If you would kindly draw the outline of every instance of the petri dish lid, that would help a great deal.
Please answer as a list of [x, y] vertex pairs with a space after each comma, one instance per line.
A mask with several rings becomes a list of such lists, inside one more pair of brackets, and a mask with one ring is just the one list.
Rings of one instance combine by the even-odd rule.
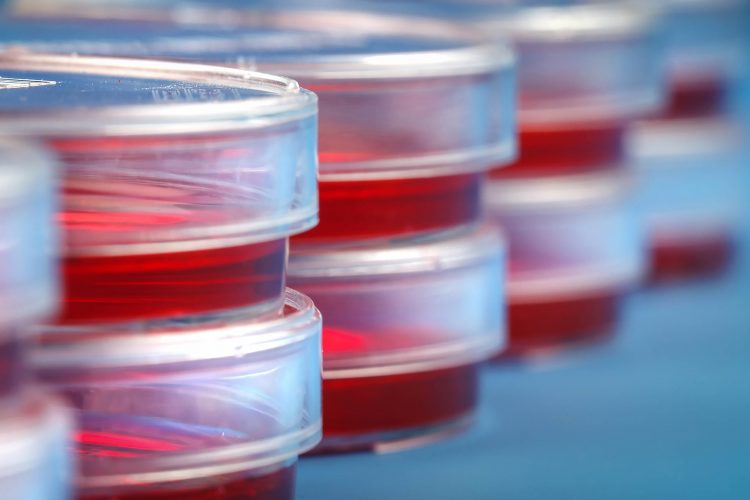
[[[623, 119], [642, 115], [659, 107], [663, 101], [661, 47], [655, 34], [659, 11], [650, 3], [631, 1], [559, 0], [503, 1], [481, 0], [436, 0], [422, 3], [411, 10], [441, 18], [459, 19], [473, 26], [492, 38], [509, 40], [518, 55], [519, 108], [518, 112], [521, 126], [552, 125], [582, 121]], [[402, 9], [404, 2], [383, 0], [379, 2], [366, 2], [369, 8], [391, 10]]]
[[519, 114], [521, 125], [542, 125], [585, 121], [630, 119], [655, 110], [663, 103], [662, 51], [656, 32], [657, 11], [629, 2], [576, 2], [557, 5], [543, 5], [506, 9], [479, 21], [479, 26], [490, 35], [504, 36], [512, 40], [519, 55], [519, 81], [520, 93]]
[[237, 69], [176, 62], [34, 53], [23, 50], [6, 49], [0, 53], [0, 133], [7, 135], [25, 134], [36, 137], [105, 136], [162, 136], [176, 134], [241, 131], [293, 121], [316, 113], [316, 100], [314, 94], [300, 88], [295, 81], [285, 78]]
[[321, 101], [320, 130], [320, 180], [351, 180], [433, 175], [488, 169], [512, 160], [515, 153], [515, 92], [514, 53], [502, 42], [492, 43], [474, 30], [441, 20], [376, 14], [371, 12], [306, 9], [226, 9], [194, 5], [178, 6], [169, 1], [173, 8], [133, 6], [126, 8], [93, 8], [77, 14], [84, 17], [107, 19], [109, 34], [90, 22], [88, 28], [76, 29], [30, 30], [25, 34], [17, 27], [0, 36], [1, 44], [23, 44], [42, 49], [68, 52], [174, 58], [252, 68], [294, 78], [318, 94]]
[[61, 163], [63, 219], [66, 252], [82, 255], [149, 253], [191, 250], [280, 239], [317, 224], [316, 153], [317, 97], [290, 79], [233, 68], [155, 60], [40, 53], [21, 48], [0, 49], [0, 135], [34, 137], [57, 151]]
[[483, 195], [485, 205], [490, 211], [499, 210], [505, 212], [529, 212], [569, 208], [587, 207], [622, 199], [632, 192], [635, 182], [634, 175], [630, 172], [613, 171], [600, 173], [559, 176], [531, 179], [487, 181]]
[[55, 197], [56, 186], [52, 167], [53, 159], [36, 143], [24, 143], [0, 140], [0, 216], [3, 222], [0, 228], [0, 325], [29, 321], [51, 313], [56, 306], [57, 292], [57, 271], [54, 262], [57, 242], [54, 229]]
[[77, 370], [157, 366], [178, 363], [197, 364], [207, 361], [226, 361], [230, 363], [242, 356], [260, 356], [299, 344], [319, 334], [321, 319], [311, 300], [299, 293], [287, 288], [283, 315], [262, 317], [226, 316], [211, 318], [106, 324], [86, 326], [41, 326], [36, 329], [39, 339], [31, 357], [35, 370], [54, 370], [67, 368]]
[[445, 231], [440, 234], [413, 238], [394, 239], [378, 246], [353, 244], [340, 247], [330, 246], [320, 249], [313, 247], [306, 247], [300, 250], [293, 249], [287, 271], [289, 278], [299, 282], [306, 279], [363, 277], [415, 273], [438, 273], [446, 270], [470, 266], [476, 263], [496, 258], [501, 244], [501, 238], [495, 229], [488, 226], [480, 226], [479, 228]]

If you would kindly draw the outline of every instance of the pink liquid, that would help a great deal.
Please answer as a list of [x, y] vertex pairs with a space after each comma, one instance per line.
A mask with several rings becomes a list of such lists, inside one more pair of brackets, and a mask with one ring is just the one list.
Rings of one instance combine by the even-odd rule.
[[292, 238], [293, 244], [409, 235], [450, 228], [477, 221], [480, 211], [480, 190], [483, 174], [473, 173], [438, 177], [347, 182], [320, 182], [319, 187], [320, 224], [311, 230]]

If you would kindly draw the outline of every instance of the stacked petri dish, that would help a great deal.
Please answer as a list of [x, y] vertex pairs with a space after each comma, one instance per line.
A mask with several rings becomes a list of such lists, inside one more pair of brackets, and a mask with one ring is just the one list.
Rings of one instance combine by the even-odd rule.
[[[87, 11], [87, 16], [107, 18], [110, 13], [126, 20], [112, 23], [109, 37], [67, 49], [79, 52], [146, 55], [217, 62], [236, 67], [250, 66], [297, 79], [320, 98], [319, 175], [320, 225], [292, 238], [288, 282], [311, 296], [326, 318], [323, 335], [323, 378], [324, 438], [317, 450], [390, 449], [426, 442], [465, 427], [477, 404], [477, 365], [495, 354], [504, 342], [502, 306], [503, 243], [493, 229], [480, 226], [481, 196], [486, 171], [510, 160], [515, 153], [514, 60], [506, 46], [487, 42], [471, 30], [440, 21], [379, 15], [366, 12], [314, 10], [230, 10], [193, 8], [172, 10], [134, 9]], [[141, 32], [138, 44], [121, 43], [129, 29]]]
[[44, 54], [20, 47], [0, 51], [0, 74], [13, 91], [0, 93], [0, 135], [32, 137], [56, 153], [59, 159], [60, 203], [56, 216], [63, 243], [60, 258], [63, 282], [60, 315], [38, 328], [30, 359], [37, 379], [71, 405], [76, 418], [74, 445], [78, 462], [76, 498], [107, 499], [235, 496], [254, 499], [293, 498], [296, 457], [320, 439], [320, 317], [309, 299], [285, 288], [288, 236], [316, 224], [316, 97], [289, 79], [235, 69], [164, 61]]
[[511, 166], [491, 172], [485, 195], [487, 215], [506, 231], [510, 246], [508, 286], [510, 342], [502, 357], [511, 358], [534, 357], [600, 340], [614, 332], [622, 299], [640, 281], [644, 264], [641, 235], [632, 205], [634, 173], [627, 163], [626, 134], [634, 119], [654, 110], [660, 104], [662, 82], [658, 44], [654, 36], [654, 14], [628, 2], [564, 3], [538, 2], [528, 6], [505, 6], [475, 11], [469, 20], [491, 35], [509, 37], [517, 51], [519, 62], [519, 158]]
[[639, 168], [640, 182], [638, 205], [647, 230], [650, 253], [650, 278], [655, 282], [718, 276], [729, 268], [738, 243], [743, 205], [747, 151], [743, 137], [743, 123], [733, 104], [748, 45], [749, 14], [746, 1], [738, 0], [707, 1], [665, 0], [659, 3], [665, 11], [660, 29], [665, 40], [668, 69], [668, 87], [667, 104], [661, 113], [639, 123], [632, 132], [629, 146]]
[[[30, 368], [27, 363], [27, 350], [30, 332], [34, 324], [51, 314], [57, 305], [57, 273], [53, 258], [56, 241], [53, 220], [53, 213], [56, 198], [52, 159], [34, 144], [1, 140], [0, 145], [0, 212], [2, 219], [0, 226], [0, 270], [0, 466], [0, 489], [4, 498], [19, 500], [34, 500], [38, 499], [63, 500], [69, 498], [71, 461], [67, 451], [69, 420], [67, 412], [59, 402], [42, 393], [30, 383]], [[14, 84], [0, 77], [0, 90], [13, 92]]]

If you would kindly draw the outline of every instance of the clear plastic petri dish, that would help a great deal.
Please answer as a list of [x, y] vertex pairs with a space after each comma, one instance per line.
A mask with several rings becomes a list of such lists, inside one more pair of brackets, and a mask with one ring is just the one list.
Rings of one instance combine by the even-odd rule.
[[80, 29], [23, 30], [17, 26], [0, 37], [4, 44], [20, 43], [47, 50], [106, 54], [145, 55], [215, 62], [232, 66], [251, 67], [294, 78], [320, 98], [320, 225], [294, 238], [297, 243], [321, 244], [356, 239], [372, 239], [421, 234], [476, 222], [480, 213], [479, 191], [483, 173], [489, 168], [509, 162], [515, 155], [515, 87], [514, 58], [507, 46], [487, 42], [473, 30], [443, 21], [361, 12], [312, 9], [222, 9], [214, 6], [164, 7], [132, 5], [128, 8], [89, 8], [78, 15], [107, 19], [109, 34], [93, 21], [77, 20]]
[[54, 226], [56, 187], [53, 171], [53, 159], [35, 144], [0, 140], [0, 248], [0, 398], [18, 395], [22, 381], [26, 375], [22, 346], [25, 330], [31, 323], [49, 318], [57, 306], [58, 288], [58, 276], [54, 258], [57, 242]]
[[661, 46], [656, 35], [656, 18], [654, 10], [629, 2], [544, 1], [493, 8], [472, 21], [490, 35], [508, 37], [518, 54], [519, 104], [519, 158], [508, 167], [493, 172], [493, 177], [504, 178], [573, 174], [607, 170], [623, 166], [627, 155], [625, 144], [627, 129], [633, 120], [657, 110], [663, 101], [663, 64]]
[[619, 306], [625, 296], [639, 282], [644, 270], [644, 259], [640, 226], [632, 206], [633, 175], [618, 171], [583, 175], [494, 181], [487, 186], [487, 217], [505, 230], [509, 243], [507, 298], [509, 305], [509, 341], [502, 357], [513, 358], [540, 355], [598, 340], [613, 332], [617, 323]]
[[25, 391], [17, 404], [0, 406], [0, 481], [0, 489], [4, 498], [16, 500], [67, 500], [71, 499], [73, 462], [68, 451], [68, 443], [70, 436], [70, 416], [66, 409], [55, 400], [34, 391]]
[[63, 323], [101, 322], [200, 314], [232, 309], [272, 310], [280, 308], [288, 236], [311, 227], [317, 221], [316, 170], [316, 97], [289, 79], [235, 69], [163, 61], [42, 54], [22, 49], [0, 50], [0, 135], [34, 137], [59, 156], [62, 198], [57, 218], [63, 237], [62, 261], [63, 299], [59, 321]]
[[504, 342], [502, 279], [504, 270], [501, 240], [491, 228], [483, 227], [435, 237], [411, 238], [378, 247], [366, 246], [319, 250], [309, 249], [296, 255], [290, 263], [288, 280], [293, 286], [311, 296], [325, 317], [323, 337], [323, 392], [324, 436], [318, 452], [361, 450], [383, 451], [428, 442], [454, 432], [468, 424], [477, 405], [478, 364], [496, 353]]
[[649, 253], [649, 277], [652, 282], [676, 281], [720, 276], [731, 267], [740, 241], [743, 211], [745, 207], [746, 155], [743, 135], [746, 131], [744, 123], [729, 117], [657, 120], [639, 123], [630, 136], [630, 149], [635, 154], [639, 184], [636, 196], [636, 208], [645, 228]]
[[75, 446], [79, 467], [76, 494], [79, 499], [212, 498], [292, 499], [294, 495], [294, 465], [298, 456], [320, 440], [320, 315], [307, 297], [287, 289], [285, 311], [277, 317], [260, 320], [256, 317], [194, 321], [184, 319], [149, 323], [148, 330], [141, 325], [75, 327], [61, 326], [44, 328], [31, 356], [38, 381], [72, 405], [77, 419]]

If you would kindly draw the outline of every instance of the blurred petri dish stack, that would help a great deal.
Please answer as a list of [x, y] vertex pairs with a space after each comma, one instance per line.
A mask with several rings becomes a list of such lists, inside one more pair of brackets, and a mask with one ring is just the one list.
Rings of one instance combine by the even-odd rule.
[[663, 104], [662, 50], [656, 32], [657, 11], [641, 3], [622, 1], [579, 1], [489, 2], [478, 0], [435, 0], [424, 2], [385, 1], [366, 3], [376, 9], [387, 12], [404, 9], [436, 18], [456, 19], [491, 38], [510, 42], [518, 60], [518, 156], [512, 164], [491, 170], [484, 191], [484, 209], [488, 219], [504, 230], [509, 245], [507, 291], [509, 340], [500, 357], [507, 360], [530, 360], [604, 340], [615, 331], [624, 297], [640, 283], [646, 266], [643, 238], [634, 204], [636, 176], [627, 151], [628, 132], [636, 120], [653, 113]]
[[[44, 394], [30, 382], [31, 368], [28, 364], [27, 350], [34, 324], [53, 313], [57, 304], [57, 269], [54, 263], [56, 239], [53, 220], [56, 196], [53, 159], [34, 144], [3, 139], [0, 144], [0, 256], [0, 378], [0, 490], [4, 498], [23, 500], [49, 499], [64, 500], [69, 498], [72, 461], [68, 452], [69, 416], [65, 409], [56, 399]], [[0, 77], [0, 94], [13, 91], [14, 82]]]
[[734, 104], [747, 53], [750, 14], [747, 3], [741, 0], [665, 0], [657, 3], [665, 11], [659, 28], [665, 41], [668, 76], [667, 104], [662, 112], [639, 123], [632, 133], [629, 146], [639, 168], [640, 183], [638, 205], [648, 232], [650, 255], [650, 279], [655, 282], [678, 281], [685, 279], [719, 276], [730, 267], [738, 244], [745, 195], [747, 147], [744, 142], [746, 130]]
[[502, 357], [511, 358], [535, 357], [594, 342], [611, 335], [616, 328], [622, 300], [640, 281], [644, 266], [641, 232], [632, 205], [635, 176], [627, 158], [626, 137], [633, 120], [653, 111], [661, 102], [662, 83], [659, 45], [654, 37], [654, 13], [626, 2], [570, 3], [561, 6], [543, 2], [527, 6], [481, 8], [469, 18], [479, 28], [492, 35], [509, 37], [517, 51], [519, 62], [519, 158], [512, 165], [492, 172], [484, 197], [488, 216], [506, 231], [510, 247], [508, 286], [510, 343]]
[[204, 498], [226, 493], [247, 499], [293, 498], [295, 459], [320, 439], [320, 317], [310, 300], [284, 287], [288, 237], [315, 224], [317, 217], [316, 172], [316, 97], [289, 79], [236, 69], [161, 61], [46, 54], [19, 47], [0, 51], [0, 75], [14, 90], [0, 93], [0, 134], [33, 138], [59, 157], [60, 202], [56, 217], [63, 242], [60, 258], [63, 279], [61, 309], [56, 319], [39, 326], [30, 358], [37, 379], [75, 409], [74, 447], [78, 460], [77, 499]]
[[[122, 19], [109, 21], [109, 37], [97, 34], [77, 45], [69, 39], [65, 49], [79, 53], [134, 54], [214, 62], [237, 67], [252, 67], [293, 78], [318, 95], [320, 101], [319, 160], [320, 225], [292, 238], [288, 282], [311, 297], [325, 316], [323, 339], [323, 380], [324, 436], [318, 452], [360, 449], [390, 450], [434, 440], [466, 427], [477, 405], [477, 364], [495, 355], [504, 343], [503, 308], [503, 241], [493, 229], [481, 225], [481, 197], [486, 171], [511, 160], [515, 154], [514, 58], [506, 46], [487, 42], [470, 30], [442, 21], [381, 15], [365, 12], [306, 9], [230, 10], [192, 8], [185, 10], [123, 9], [108, 12]], [[88, 10], [88, 16], [107, 18], [107, 10]], [[140, 33], [137, 44], [122, 43], [135, 32]], [[38, 40], [37, 49], [57, 43]]]

